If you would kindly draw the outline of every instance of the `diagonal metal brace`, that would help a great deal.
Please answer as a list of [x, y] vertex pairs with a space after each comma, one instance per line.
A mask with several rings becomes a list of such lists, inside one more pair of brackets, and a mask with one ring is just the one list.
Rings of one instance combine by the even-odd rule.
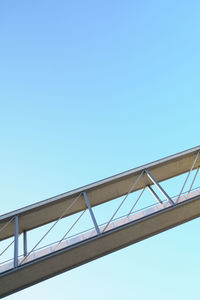
[[157, 181], [148, 170], [149, 169], [145, 169], [145, 171], [147, 175], [151, 180], [157, 187], [167, 200], [173, 205], [175, 205], [175, 204], [171, 198], [160, 185]]
[[[186, 184], [193, 169], [198, 158], [200, 151], [198, 151], [192, 165], [190, 170], [187, 176], [180, 192], [178, 197], [176, 201], [177, 204], [178, 202], [180, 197], [183, 192], [184, 189]], [[195, 177], [194, 180], [196, 177], [195, 175]]]
[[163, 204], [162, 200], [161, 200], [157, 194], [149, 184], [147, 187], [152, 194], [160, 204]]
[[93, 222], [96, 230], [97, 234], [101, 234], [100, 230], [96, 221], [96, 218], [95, 217], [92, 209], [88, 198], [86, 192], [83, 192], [83, 197], [84, 195], [85, 201], [86, 203], [91, 216]]

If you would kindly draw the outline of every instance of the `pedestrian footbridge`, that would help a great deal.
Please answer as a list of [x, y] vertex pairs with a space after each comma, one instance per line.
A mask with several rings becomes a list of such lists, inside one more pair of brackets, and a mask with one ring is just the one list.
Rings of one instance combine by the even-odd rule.
[[[0, 240], [2, 246], [0, 252], [0, 294], [1, 298], [61, 273], [147, 238], [184, 223], [200, 216], [200, 183], [199, 172], [200, 162], [200, 146], [139, 167], [63, 194], [57, 196], [0, 216]], [[73, 222], [65, 230], [64, 234], [59, 238], [59, 231], [55, 231], [60, 221], [69, 219], [74, 216]], [[39, 237], [34, 246], [29, 247], [28, 243], [34, 231], [38, 232], [42, 228], [47, 228], [46, 233]], [[87, 212], [93, 227], [81, 230], [82, 225], [78, 226]], [[56, 232], [53, 236], [56, 241], [42, 246], [52, 231]], [[98, 219], [101, 213], [109, 216], [106, 222], [100, 223]], [[146, 200], [150, 196], [153, 200], [152, 204]], [[20, 243], [22, 237], [22, 246]]]

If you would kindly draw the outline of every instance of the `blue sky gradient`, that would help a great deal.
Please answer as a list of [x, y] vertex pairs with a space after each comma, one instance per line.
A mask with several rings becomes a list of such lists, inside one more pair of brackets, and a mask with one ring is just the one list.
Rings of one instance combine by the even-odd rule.
[[[71, 1], [53, 0], [17, 1], [9, 0], [0, 2], [0, 146], [1, 168], [0, 176], [1, 188], [1, 214], [126, 170], [200, 144], [199, 124], [200, 106], [200, 78], [199, 1]], [[199, 298], [198, 270], [200, 266], [199, 252], [200, 244], [198, 239], [199, 223], [198, 219], [80, 267], [8, 297], [7, 299], [74, 299], [120, 299], [124, 298], [164, 300], [173, 299], [179, 300]]]

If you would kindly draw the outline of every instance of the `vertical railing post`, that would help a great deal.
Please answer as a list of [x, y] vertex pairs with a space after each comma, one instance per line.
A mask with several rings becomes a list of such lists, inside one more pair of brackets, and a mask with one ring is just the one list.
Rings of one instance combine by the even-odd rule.
[[18, 265], [18, 245], [19, 229], [18, 220], [18, 216], [15, 216], [14, 221], [14, 267], [15, 269]]
[[24, 257], [28, 256], [27, 255], [27, 231], [24, 231], [23, 234], [23, 247]]

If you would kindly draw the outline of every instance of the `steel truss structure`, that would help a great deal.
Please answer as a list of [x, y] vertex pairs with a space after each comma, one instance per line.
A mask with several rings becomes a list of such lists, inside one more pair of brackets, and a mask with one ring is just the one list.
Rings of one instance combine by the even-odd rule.
[[[200, 216], [200, 187], [193, 188], [197, 180], [200, 164], [200, 146], [179, 153], [162, 159], [108, 178], [57, 196], [0, 216], [0, 239], [2, 243], [7, 240], [13, 239], [0, 254], [0, 258], [5, 255], [9, 248], [13, 246], [13, 258], [0, 262], [0, 297], [4, 297], [46, 279], [71, 269], [112, 252], [184, 223]], [[41, 243], [60, 221], [73, 215], [77, 217], [72, 224], [58, 241], [44, 247], [38, 248]], [[100, 206], [119, 197], [121, 201], [106, 223], [100, 225], [95, 214], [95, 209]], [[187, 173], [180, 191], [177, 196], [172, 197], [161, 184]], [[50, 224], [50, 228], [37, 242], [32, 249], [28, 251], [27, 235], [34, 229], [41, 228], [46, 224]], [[92, 221], [93, 227], [84, 232], [78, 232], [73, 236], [69, 237], [70, 234], [87, 211]], [[149, 191], [156, 201], [153, 205], [145, 207], [136, 211], [135, 208], [141, 200], [145, 191]], [[128, 211], [124, 216], [116, 217], [129, 197], [136, 194], [136, 200], [132, 201]], [[19, 253], [19, 236], [23, 236], [23, 254]], [[191, 177], [193, 177], [188, 190], [183, 192]]]

